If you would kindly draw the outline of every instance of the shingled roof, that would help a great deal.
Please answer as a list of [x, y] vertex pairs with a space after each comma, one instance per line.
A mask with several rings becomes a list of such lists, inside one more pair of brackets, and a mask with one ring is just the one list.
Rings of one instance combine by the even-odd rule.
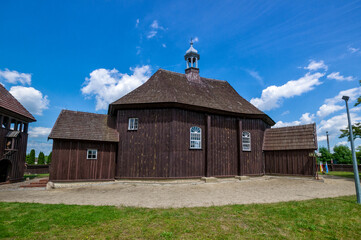
[[18, 117], [29, 122], [32, 122], [36, 121], [32, 114], [28, 112], [22, 104], [8, 91], [5, 88], [1, 83], [0, 86], [0, 109], [4, 109], [16, 115], [13, 117]]
[[159, 69], [149, 80], [139, 87], [111, 104], [109, 107], [109, 113], [113, 114], [116, 109], [137, 108], [148, 106], [167, 106], [186, 107], [190, 109], [198, 110], [211, 111], [226, 114], [230, 114], [244, 117], [257, 118], [261, 118], [270, 125], [274, 125], [274, 121], [268, 116], [239, 95], [228, 82], [200, 77], [200, 83], [195, 83], [187, 80], [186, 75], [161, 69]]
[[99, 141], [112, 142], [119, 142], [118, 132], [115, 128], [115, 121], [110, 116], [103, 114], [99, 114], [66, 110], [62, 110], [56, 121], [48, 138], [51, 139], [60, 139], [83, 140]]
[[287, 150], [297, 150], [308, 149], [317, 150], [317, 143], [316, 124], [306, 124], [308, 125], [303, 125], [287, 127], [277, 128], [272, 128], [266, 129], [264, 138], [263, 147], [263, 151]]

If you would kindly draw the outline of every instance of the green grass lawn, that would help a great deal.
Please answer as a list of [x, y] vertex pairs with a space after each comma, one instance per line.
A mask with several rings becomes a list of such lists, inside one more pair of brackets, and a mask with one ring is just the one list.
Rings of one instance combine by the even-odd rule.
[[49, 173], [45, 174], [24, 174], [24, 179], [28, 178], [32, 179], [34, 178], [38, 178], [49, 177]]
[[[349, 172], [335, 171], [331, 171], [325, 175], [329, 175], [342, 177], [351, 178], [353, 179], [354, 178], [354, 174], [353, 172]], [[319, 174], [322, 175], [322, 173]]]
[[356, 196], [320, 199], [305, 201], [270, 204], [236, 205], [217, 207], [171, 209], [154, 209], [102, 206], [53, 205], [29, 203], [0, 203], [0, 238], [19, 239], [166, 239], [361, 239], [361, 205], [356, 204]]

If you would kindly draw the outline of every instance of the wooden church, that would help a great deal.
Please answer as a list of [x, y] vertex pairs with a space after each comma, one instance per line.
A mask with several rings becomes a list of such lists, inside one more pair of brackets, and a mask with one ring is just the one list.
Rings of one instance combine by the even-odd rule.
[[184, 56], [187, 66], [184, 74], [159, 69], [141, 86], [109, 105], [108, 114], [98, 114], [65, 110], [61, 112], [49, 136], [53, 141], [53, 157], [50, 173], [50, 181], [84, 181], [125, 179], [159, 179], [217, 177], [228, 177], [244, 175], [282, 174], [291, 175], [315, 175], [315, 163], [314, 152], [317, 148], [315, 124], [283, 128], [271, 128], [275, 123], [271, 118], [239, 95], [228, 82], [200, 77], [198, 63], [200, 56], [192, 44]]
[[14, 182], [23, 180], [25, 165], [26, 152], [28, 135], [28, 124], [37, 120], [8, 92], [2, 84], [0, 84], [0, 183], [7, 182]]

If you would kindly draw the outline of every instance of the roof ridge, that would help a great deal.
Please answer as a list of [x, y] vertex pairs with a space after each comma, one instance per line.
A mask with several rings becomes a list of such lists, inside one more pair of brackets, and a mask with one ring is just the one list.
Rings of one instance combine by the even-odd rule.
[[[164, 71], [172, 74], [176, 74], [181, 76], [184, 77], [186, 76], [186, 74], [172, 71], [160, 68], [159, 67], [158, 71]], [[212, 81], [214, 81], [227, 82], [226, 80], [222, 80], [210, 78], [204, 77], [201, 76], [201, 79]]]
[[90, 114], [97, 115], [108, 116], [108, 114], [104, 114], [89, 112], [74, 110], [62, 109], [61, 113], [62, 112], [66, 112], [81, 113]]

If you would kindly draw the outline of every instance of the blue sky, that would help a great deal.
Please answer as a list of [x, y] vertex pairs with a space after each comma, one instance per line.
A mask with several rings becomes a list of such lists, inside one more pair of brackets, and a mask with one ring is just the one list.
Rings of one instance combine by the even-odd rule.
[[[361, 1], [178, 1], [0, 1], [0, 82], [18, 98], [36, 117], [37, 122], [31, 124], [28, 149], [34, 148], [47, 153], [51, 150], [52, 142], [47, 140], [47, 136], [61, 109], [106, 113], [108, 103], [119, 98], [145, 81], [159, 68], [183, 73], [185, 68], [184, 53], [189, 47], [190, 37], [195, 40], [194, 46], [201, 55], [199, 66], [201, 76], [226, 80], [245, 98], [266, 112], [280, 126], [317, 122], [319, 146], [325, 146], [325, 132], [330, 131], [331, 147], [347, 139], [338, 139], [339, 129], [346, 125], [344, 104], [340, 98], [344, 93], [351, 96], [351, 107], [357, 96], [361, 95], [361, 90], [358, 82], [361, 78]], [[361, 121], [361, 108], [351, 108], [353, 121]]]

